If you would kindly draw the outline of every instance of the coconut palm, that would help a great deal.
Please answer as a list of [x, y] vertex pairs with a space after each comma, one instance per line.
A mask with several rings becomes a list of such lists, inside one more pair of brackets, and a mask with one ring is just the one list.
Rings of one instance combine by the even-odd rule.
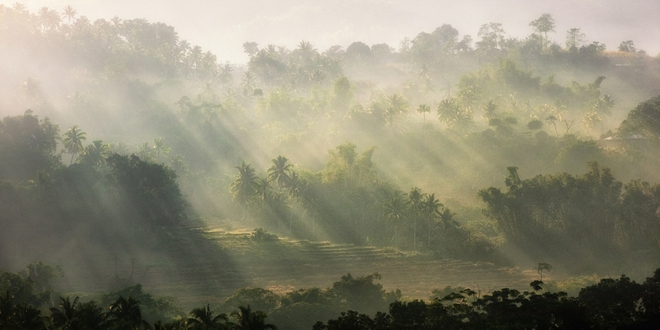
[[83, 149], [82, 141], [86, 141], [86, 133], [80, 130], [77, 125], [70, 128], [64, 133], [63, 140], [64, 147], [66, 151], [72, 154], [70, 163], [71, 165], [76, 154], [82, 151]]
[[408, 195], [409, 199], [410, 211], [410, 215], [413, 220], [413, 245], [416, 249], [416, 238], [417, 218], [421, 215], [422, 205], [423, 200], [425, 194], [422, 194], [420, 189], [416, 187], [411, 189]]
[[67, 5], [64, 9], [63, 16], [67, 19], [69, 24], [71, 24], [72, 20], [74, 20], [77, 13], [76, 10], [71, 7], [72, 6]]
[[408, 102], [402, 94], [396, 93], [389, 96], [385, 99], [387, 105], [386, 109], [385, 114], [389, 122], [390, 126], [393, 124], [394, 118], [396, 116], [407, 112], [409, 107]]
[[103, 161], [106, 158], [111, 154], [109, 146], [105, 144], [100, 140], [95, 140], [92, 144], [85, 146], [81, 154], [80, 161], [81, 163], [88, 164], [95, 166], [100, 165]]
[[77, 309], [77, 316], [82, 329], [105, 329], [107, 324], [106, 319], [107, 319], [107, 315], [102, 307], [97, 305], [93, 300], [89, 302], [83, 303], [78, 304]]
[[441, 215], [441, 209], [443, 208], [443, 204], [440, 203], [438, 199], [435, 198], [435, 194], [427, 194], [423, 200], [421, 204], [421, 210], [427, 222], [428, 236], [428, 247], [431, 243], [431, 234], [437, 218]]
[[394, 228], [395, 232], [394, 238], [395, 240], [395, 247], [398, 248], [399, 234], [399, 230], [406, 216], [407, 209], [410, 202], [408, 200], [404, 200], [402, 196], [398, 195], [389, 200], [384, 206], [384, 214], [387, 219], [389, 224]]
[[290, 180], [290, 176], [293, 166], [293, 165], [287, 163], [288, 159], [282, 156], [278, 156], [278, 157], [272, 160], [273, 165], [268, 169], [268, 179], [272, 181], [276, 181], [280, 189], [286, 187]]
[[79, 320], [77, 316], [77, 310], [79, 306], [79, 297], [75, 297], [75, 298], [72, 302], [68, 296], [66, 298], [60, 297], [60, 301], [59, 308], [53, 307], [49, 309], [51, 313], [50, 319], [53, 326], [54, 326], [58, 329], [79, 329], [80, 327]]
[[109, 322], [112, 325], [113, 329], [129, 330], [138, 329], [149, 329], [150, 327], [149, 323], [142, 319], [140, 305], [140, 301], [131, 297], [126, 299], [120, 296], [114, 303], [110, 305], [108, 314]]
[[483, 112], [484, 110], [483, 118], [490, 120], [495, 119], [497, 116], [497, 110], [498, 106], [492, 101], [494, 100], [490, 100], [484, 105]]
[[164, 141], [162, 137], [157, 137], [159, 138], [154, 139], [154, 148], [153, 148], [156, 152], [157, 157], [157, 161], [160, 162], [160, 158], [161, 154], [165, 156], [167, 156], [169, 153], [171, 149], [170, 148], [165, 146]]
[[212, 312], [208, 303], [206, 307], [196, 308], [191, 311], [188, 316], [187, 320], [188, 328], [192, 330], [200, 330], [223, 329], [230, 329], [228, 319], [226, 314], [222, 314], [214, 315], [213, 310]]
[[28, 304], [19, 304], [14, 307], [14, 312], [12, 316], [13, 324], [9, 327], [4, 328], [7, 329], [37, 330], [47, 330], [48, 328], [44, 322], [44, 319], [41, 315], [41, 311], [33, 306]]
[[145, 161], [153, 161], [153, 153], [154, 149], [150, 146], [149, 142], [146, 142], [139, 146], [138, 147], [138, 157], [141, 159]]
[[272, 324], [266, 324], [265, 320], [267, 316], [264, 312], [251, 310], [249, 303], [247, 307], [239, 306], [239, 310], [231, 313], [232, 317], [236, 318], [237, 322], [234, 328], [242, 330], [264, 330], [268, 329], [273, 330], [277, 330], [276, 326]]
[[236, 167], [239, 172], [234, 181], [230, 187], [230, 191], [232, 194], [234, 199], [247, 208], [247, 205], [256, 192], [257, 184], [257, 178], [254, 170], [249, 164], [245, 164], [243, 161], [241, 165]]
[[425, 122], [425, 115], [426, 113], [430, 113], [431, 109], [429, 105], [424, 104], [420, 104], [417, 110], [416, 110], [418, 114], [423, 114], [423, 118]]

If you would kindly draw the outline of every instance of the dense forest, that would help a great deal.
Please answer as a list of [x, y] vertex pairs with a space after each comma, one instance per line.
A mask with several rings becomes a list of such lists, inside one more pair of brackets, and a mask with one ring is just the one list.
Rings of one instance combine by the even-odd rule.
[[[203, 262], [200, 278], [222, 269], [238, 283], [222, 292], [237, 290], [245, 279], [231, 246], [220, 246], [207, 236], [211, 230], [251, 232], [251, 243], [276, 240], [321, 241], [391, 249], [429, 260], [454, 259], [513, 267], [546, 264], [568, 276], [627, 274], [639, 280], [659, 266], [660, 254], [660, 56], [651, 57], [627, 39], [613, 48], [588, 38], [578, 27], [566, 31], [564, 41], [552, 40], [556, 20], [550, 13], [529, 20], [530, 34], [524, 39], [508, 37], [502, 23], [484, 23], [474, 39], [447, 24], [401, 41], [400, 45], [354, 43], [318, 51], [310, 41], [301, 41], [295, 49], [246, 41], [243, 47], [250, 60], [244, 65], [219, 61], [214, 54], [179, 38], [174, 27], [141, 19], [100, 19], [92, 22], [68, 5], [63, 11], [44, 7], [34, 13], [18, 2], [11, 7], [0, 5], [0, 212], [0, 269], [14, 271], [39, 261], [73, 270], [67, 288], [74, 292], [122, 292], [90, 303], [36, 293], [20, 298], [8, 289], [34, 277], [3, 273], [4, 308], [26, 307], [20, 312], [55, 316], [58, 307], [94, 313], [102, 305], [132, 304], [124, 287], [138, 284], [151, 268], [173, 264], [179, 277]], [[561, 322], [594, 322], [607, 328], [613, 314], [600, 317], [582, 313], [605, 287], [639, 293], [629, 301], [645, 301], [658, 282], [658, 272], [641, 285], [627, 279], [603, 280], [574, 299], [555, 292], [501, 290], [482, 297], [469, 289], [425, 303], [382, 290], [369, 276], [341, 280], [373, 283], [379, 302], [346, 303], [351, 290], [340, 288], [292, 291], [266, 307], [239, 300], [222, 307], [225, 316], [218, 319], [228, 326], [232, 309], [241, 306], [232, 322], [253, 316], [264, 323], [265, 311], [282, 326], [287, 321], [276, 313], [298, 308], [309, 299], [343, 302], [308, 322], [332, 320], [314, 329], [343, 329], [340, 324], [358, 322], [361, 329], [399, 329], [400, 314], [445, 316], [420, 323], [441, 324], [506, 322], [497, 313], [544, 304], [585, 317]], [[626, 311], [634, 324], [643, 325], [658, 307], [637, 305]], [[183, 323], [201, 313], [213, 318], [209, 305], [186, 316], [181, 310], [157, 316], [165, 321], [178, 315]], [[130, 276], [119, 276], [117, 259], [131, 259]], [[121, 318], [112, 307], [102, 317], [110, 324]], [[99, 274], [114, 260], [115, 271], [110, 280]], [[149, 260], [141, 279], [134, 261]], [[34, 288], [42, 294], [58, 286]], [[194, 294], [209, 295], [202, 286]]]

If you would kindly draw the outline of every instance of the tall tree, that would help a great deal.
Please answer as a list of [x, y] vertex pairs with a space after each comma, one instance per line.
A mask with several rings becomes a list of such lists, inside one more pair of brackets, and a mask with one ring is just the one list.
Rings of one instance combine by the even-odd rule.
[[421, 210], [426, 220], [427, 224], [428, 236], [428, 241], [427, 243], [430, 248], [431, 243], [431, 239], [432, 231], [436, 223], [437, 218], [440, 216], [443, 205], [435, 198], [435, 194], [426, 194], [424, 199], [421, 205]]
[[408, 206], [410, 202], [399, 195], [397, 195], [390, 199], [384, 206], [384, 214], [387, 218], [388, 222], [394, 229], [395, 233], [394, 232], [395, 247], [398, 248], [399, 246], [399, 235], [400, 227], [402, 226], [407, 214], [408, 210]]
[[412, 218], [413, 222], [413, 246], [415, 250], [417, 246], [416, 241], [417, 225], [417, 221], [421, 214], [424, 195], [418, 187], [414, 187], [408, 194], [410, 204], [410, 214]]
[[288, 159], [280, 155], [276, 158], [272, 160], [273, 165], [268, 169], [267, 174], [269, 180], [277, 182], [280, 189], [286, 187], [290, 179], [290, 175], [293, 167], [293, 165], [288, 163]]
[[150, 329], [150, 326], [148, 322], [142, 319], [142, 315], [140, 305], [140, 301], [131, 297], [127, 299], [121, 296], [116, 301], [109, 306], [108, 316], [110, 324], [114, 327], [113, 329], [123, 330], [146, 329]]
[[254, 170], [249, 164], [245, 164], [243, 161], [241, 165], [236, 167], [239, 172], [234, 181], [230, 187], [230, 191], [232, 194], [234, 199], [247, 208], [247, 206], [251, 199], [255, 195], [256, 189], [257, 178]]
[[171, 149], [165, 145], [163, 137], [159, 137], [154, 139], [154, 151], [156, 151], [157, 161], [160, 162], [160, 159], [161, 155], [168, 156]]
[[247, 307], [239, 306], [239, 310], [232, 313], [231, 315], [237, 319], [237, 323], [234, 329], [243, 330], [277, 330], [276, 325], [264, 323], [267, 316], [264, 312], [259, 311], [255, 311], [251, 309], [250, 305], [247, 305]]
[[193, 309], [189, 314], [187, 319], [188, 329], [195, 330], [219, 330], [223, 329], [226, 330], [230, 329], [228, 321], [227, 315], [222, 313], [216, 315], [215, 316], [208, 303], [206, 307], [198, 308]]
[[52, 325], [59, 329], [63, 329], [72, 330], [81, 328], [80, 322], [77, 314], [77, 310], [79, 306], [79, 297], [74, 298], [72, 302], [68, 296], [66, 298], [62, 297], [59, 298], [60, 300], [59, 308], [55, 307], [51, 307], [50, 310], [51, 313], [50, 318]]
[[71, 165], [76, 154], [81, 152], [83, 150], [83, 146], [82, 142], [86, 140], [86, 133], [80, 130], [78, 126], [74, 124], [74, 126], [68, 129], [64, 134], [63, 139], [64, 147], [67, 152], [71, 153], [71, 158], [70, 163]]
[[402, 94], [396, 93], [387, 97], [386, 100], [387, 107], [386, 108], [385, 114], [391, 127], [394, 121], [395, 116], [406, 113], [409, 107], [408, 102]]
[[64, 8], [63, 15], [68, 21], [69, 25], [71, 24], [72, 20], [74, 20], [77, 13], [75, 9], [74, 9], [69, 5], [68, 5]]
[[566, 40], [566, 46], [569, 50], [573, 49], [575, 50], [579, 49], [581, 45], [585, 42], [586, 42], [586, 35], [578, 28], [572, 28], [567, 31]]
[[541, 47], [543, 51], [547, 48], [548, 40], [548, 35], [547, 37], [548, 32], [554, 32], [555, 24], [554, 18], [548, 13], [543, 13], [540, 17], [533, 21], [529, 23], [529, 26], [532, 26], [541, 38]]

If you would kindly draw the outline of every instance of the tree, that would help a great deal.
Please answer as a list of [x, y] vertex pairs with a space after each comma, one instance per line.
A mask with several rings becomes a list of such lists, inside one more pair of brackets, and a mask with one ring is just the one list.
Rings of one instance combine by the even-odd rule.
[[82, 141], [86, 141], [86, 133], [80, 130], [77, 125], [70, 128], [64, 133], [63, 137], [63, 141], [64, 147], [66, 151], [72, 154], [70, 164], [72, 164], [74, 158], [77, 153], [83, 151], [83, 146]]
[[50, 319], [53, 326], [54, 326], [58, 329], [65, 329], [69, 330], [80, 329], [81, 327], [80, 321], [78, 315], [77, 315], [79, 307], [79, 297], [76, 297], [72, 302], [68, 296], [65, 298], [59, 297], [60, 301], [59, 308], [55, 307], [52, 307], [49, 309], [51, 313]]
[[428, 245], [430, 248], [431, 242], [431, 234], [437, 219], [441, 214], [440, 210], [444, 207], [439, 201], [439, 200], [435, 198], [435, 194], [427, 194], [422, 202], [421, 207], [422, 213], [427, 221], [428, 239]]
[[544, 51], [547, 47], [548, 39], [547, 32], [554, 32], [555, 24], [554, 18], [548, 13], [543, 13], [540, 17], [533, 21], [529, 23], [529, 26], [532, 26], [541, 38], [541, 47]]
[[423, 114], [423, 118], [425, 122], [425, 114], [431, 112], [431, 107], [428, 105], [424, 104], [420, 104], [417, 110], [416, 110], [418, 114]]
[[76, 10], [71, 7], [72, 6], [67, 5], [64, 9], [63, 16], [68, 19], [68, 22], [70, 26], [72, 20], [74, 20], [77, 13]]
[[396, 93], [391, 95], [386, 98], [386, 105], [387, 103], [385, 114], [389, 122], [390, 126], [392, 126], [394, 121], [394, 117], [400, 114], [403, 114], [407, 112], [409, 107], [408, 102], [403, 95], [399, 94], [400, 93]]
[[268, 169], [267, 174], [269, 180], [277, 182], [280, 189], [286, 187], [290, 180], [290, 175], [292, 171], [293, 165], [288, 163], [288, 159], [280, 155], [276, 158], [272, 160], [273, 165]]
[[481, 39], [476, 43], [477, 51], [485, 55], [489, 55], [495, 52], [500, 49], [504, 42], [504, 31], [501, 23], [492, 23], [483, 24], [478, 31], [478, 35]]
[[236, 167], [239, 172], [234, 181], [230, 187], [230, 192], [232, 193], [234, 200], [238, 201], [241, 204], [246, 207], [253, 196], [255, 195], [256, 189], [257, 178], [255, 174], [255, 170], [249, 164], [245, 164], [243, 161], [241, 165]]
[[438, 116], [440, 121], [445, 123], [448, 127], [453, 128], [459, 128], [464, 129], [468, 127], [472, 124], [472, 114], [468, 107], [463, 108], [458, 104], [458, 100], [454, 98], [442, 100], [437, 106], [437, 110]]
[[244, 42], [243, 45], [244, 52], [250, 56], [251, 57], [259, 51], [258, 47], [258, 43], [254, 42]]
[[660, 94], [638, 105], [628, 113], [627, 117], [621, 124], [618, 129], [618, 133], [622, 135], [633, 134], [642, 134], [651, 137], [660, 138]]
[[567, 31], [566, 40], [566, 45], [567, 49], [576, 51], [581, 47], [584, 42], [586, 42], [586, 35], [578, 28], [572, 28]]
[[113, 325], [114, 328], [119, 330], [150, 329], [150, 326], [148, 322], [142, 319], [140, 304], [140, 301], [131, 297], [126, 299], [121, 296], [114, 302], [110, 305], [108, 313], [109, 323]]
[[100, 166], [103, 162], [111, 153], [109, 146], [105, 144], [100, 140], [96, 140], [91, 144], [86, 146], [82, 152], [79, 161], [81, 164], [85, 164], [93, 166]]
[[417, 248], [416, 240], [417, 226], [417, 221], [420, 216], [422, 212], [424, 194], [422, 194], [420, 189], [414, 186], [408, 194], [410, 204], [410, 212], [413, 219], [413, 249]]
[[209, 304], [206, 305], [208, 306], [199, 308], [194, 308], [189, 314], [187, 320], [188, 329], [195, 330], [211, 330], [230, 329], [228, 321], [227, 315], [222, 313], [215, 315], [211, 309]]
[[384, 214], [387, 218], [388, 222], [394, 229], [395, 233], [394, 237], [395, 243], [395, 247], [398, 248], [399, 240], [399, 234], [400, 228], [404, 221], [406, 217], [407, 209], [410, 202], [408, 200], [404, 200], [401, 195], [397, 195], [389, 200], [384, 206]]
[[537, 268], [537, 272], [539, 273], [540, 277], [540, 281], [543, 282], [543, 272], [549, 272], [552, 268], [552, 266], [548, 263], [538, 263]]
[[483, 111], [484, 111], [483, 118], [490, 120], [495, 119], [497, 116], [497, 110], [498, 106], [497, 105], [493, 100], [489, 100], [484, 106]]
[[161, 154], [165, 156], [167, 156], [169, 153], [171, 149], [170, 148], [165, 146], [164, 142], [163, 137], [159, 137], [155, 139], [154, 140], [154, 150], [156, 151], [157, 161], [160, 162], [160, 158]]
[[628, 40], [626, 41], [622, 41], [618, 47], [618, 50], [622, 52], [635, 53], [637, 50], [632, 40]]
[[107, 322], [107, 315], [102, 307], [97, 305], [94, 301], [83, 303], [78, 304], [77, 316], [81, 325], [82, 329], [105, 329]]
[[264, 330], [268, 329], [273, 330], [277, 330], [276, 325], [264, 323], [267, 316], [264, 312], [260, 311], [255, 311], [251, 309], [249, 303], [247, 307], [239, 306], [239, 310], [231, 313], [234, 318], [236, 318], [237, 322], [235, 329], [246, 330]]

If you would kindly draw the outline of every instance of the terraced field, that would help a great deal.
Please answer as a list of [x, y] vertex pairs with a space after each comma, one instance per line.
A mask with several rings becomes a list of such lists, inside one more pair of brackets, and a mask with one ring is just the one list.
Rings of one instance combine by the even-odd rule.
[[[167, 251], [154, 257], [144, 256], [138, 260], [118, 260], [117, 271], [112, 261], [92, 271], [80, 269], [77, 277], [88, 279], [63, 286], [71, 291], [84, 291], [100, 287], [114, 280], [116, 285], [140, 282], [146, 291], [154, 294], [178, 297], [183, 309], [195, 307], [208, 303], [220, 303], [234, 291], [245, 286], [266, 288], [279, 293], [301, 288], [320, 287], [326, 289], [348, 272], [357, 277], [377, 272], [383, 277], [380, 282], [386, 290], [400, 289], [407, 298], [429, 298], [433, 289], [461, 285], [485, 292], [504, 287], [525, 288], [537, 276], [533, 271], [514, 268], [498, 267], [489, 263], [445, 259], [439, 260], [415, 253], [397, 251], [393, 249], [280, 238], [275, 240], [253, 240], [249, 232], [228, 232], [215, 228], [194, 228], [197, 234], [201, 235], [205, 243], [200, 246], [199, 241], [181, 242], [181, 246], [188, 246], [189, 251]], [[80, 287], [83, 282], [88, 283], [89, 287]], [[123, 282], [117, 280], [117, 276], [124, 278]], [[167, 259], [162, 255], [175, 256]]]

